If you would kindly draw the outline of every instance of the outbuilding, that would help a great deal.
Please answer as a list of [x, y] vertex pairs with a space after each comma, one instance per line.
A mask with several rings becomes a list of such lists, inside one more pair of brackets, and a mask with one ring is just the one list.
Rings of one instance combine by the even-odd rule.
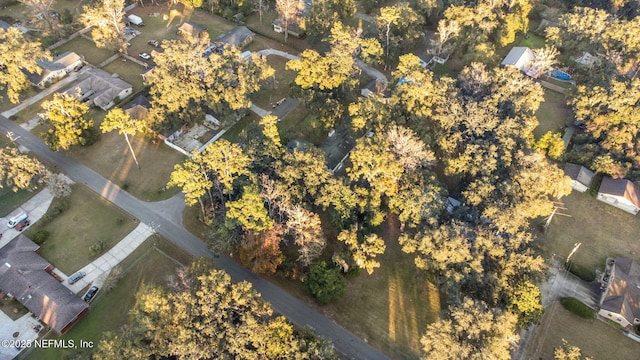
[[640, 189], [632, 181], [625, 179], [613, 179], [609, 177], [604, 177], [597, 196], [598, 200], [605, 202], [622, 210], [635, 215], [640, 211]]
[[565, 175], [571, 178], [571, 187], [575, 190], [582, 192], [586, 192], [590, 187], [593, 181], [594, 173], [588, 169], [583, 166], [571, 163], [567, 163], [564, 169]]

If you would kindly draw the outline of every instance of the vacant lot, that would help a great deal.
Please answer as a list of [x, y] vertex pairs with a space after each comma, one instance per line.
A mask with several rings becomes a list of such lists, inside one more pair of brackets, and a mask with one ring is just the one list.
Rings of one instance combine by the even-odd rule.
[[139, 137], [129, 137], [141, 168], [137, 168], [123, 135], [114, 132], [102, 134], [101, 139], [93, 145], [85, 147], [76, 147], [71, 151], [71, 156], [80, 161], [131, 194], [145, 201], [154, 201], [169, 198], [178, 192], [177, 187], [166, 191], [165, 186], [169, 179], [170, 174], [175, 164], [180, 163], [185, 159], [184, 155], [168, 147], [161, 142], [152, 143], [150, 140]]
[[640, 344], [624, 336], [620, 331], [597, 319], [584, 319], [564, 309], [560, 303], [556, 302], [546, 309], [541, 323], [536, 332], [534, 340], [529, 349], [528, 359], [553, 359], [553, 349], [562, 345], [562, 339], [567, 340], [569, 344], [579, 347], [582, 351], [583, 356], [589, 356], [594, 359], [637, 359], [640, 348]]
[[544, 101], [540, 106], [536, 114], [539, 124], [534, 131], [534, 136], [538, 139], [548, 131], [558, 132], [562, 135], [561, 130], [566, 126], [571, 124], [570, 110], [566, 103], [565, 95], [548, 89], [544, 89]]
[[67, 51], [71, 51], [84, 56], [86, 61], [96, 66], [107, 59], [114, 54], [114, 51], [106, 49], [97, 48], [93, 42], [81, 37], [79, 37], [54, 49], [53, 52], [57, 54], [61, 54]]
[[268, 63], [275, 71], [275, 76], [264, 81], [263, 80], [262, 89], [254, 94], [251, 98], [254, 103], [266, 110], [270, 111], [275, 103], [281, 99], [289, 96], [291, 86], [296, 76], [296, 72], [291, 70], [285, 70], [285, 65], [288, 59], [275, 55], [270, 55], [266, 58]]
[[66, 208], [48, 223], [43, 218], [26, 231], [26, 235], [32, 238], [37, 231], [44, 230], [50, 232], [49, 238], [41, 247], [41, 255], [62, 271], [69, 275], [78, 270], [93, 260], [90, 254], [89, 247], [98, 241], [106, 241], [110, 248], [127, 235], [138, 224], [132, 217], [105, 200], [83, 185], [77, 184], [73, 186], [73, 194], [62, 200], [56, 199], [49, 208], [48, 215], [62, 202], [66, 203]]
[[425, 272], [416, 268], [413, 261], [413, 256], [403, 253], [397, 241], [399, 234], [397, 219], [390, 219], [381, 233], [387, 245], [386, 253], [379, 258], [381, 265], [371, 276], [365, 272], [354, 278], [348, 279], [348, 289], [346, 295], [337, 302], [323, 307], [316, 305], [304, 291], [299, 282], [291, 282], [275, 276], [275, 281], [319, 311], [394, 359], [419, 359], [419, 340], [427, 325], [437, 319], [441, 307], [438, 289], [425, 278]]
[[603, 269], [607, 257], [625, 256], [640, 262], [640, 243], [637, 238], [640, 231], [640, 224], [634, 216], [597, 200], [588, 194], [575, 192], [561, 200], [567, 209], [561, 212], [571, 215], [571, 217], [555, 216], [546, 234], [540, 234], [536, 243], [546, 256], [556, 253], [560, 258], [566, 258], [573, 248], [575, 243], [583, 243], [573, 257], [574, 265], [585, 268], [593, 272], [596, 268]]
[[[188, 264], [192, 258], [171, 243], [164, 239], [154, 235], [146, 241], [120, 264], [123, 271], [124, 276], [110, 292], [100, 291], [91, 306], [91, 311], [65, 335], [61, 339], [69, 340], [73, 339], [77, 344], [81, 340], [98, 343], [106, 331], [116, 331], [123, 325], [130, 321], [129, 311], [135, 303], [135, 295], [142, 285], [164, 285], [166, 276], [174, 273], [179, 264]], [[88, 359], [91, 351], [57, 349], [52, 348], [33, 351], [27, 358], [34, 359], [58, 359], [69, 358], [74, 354], [78, 358]]]

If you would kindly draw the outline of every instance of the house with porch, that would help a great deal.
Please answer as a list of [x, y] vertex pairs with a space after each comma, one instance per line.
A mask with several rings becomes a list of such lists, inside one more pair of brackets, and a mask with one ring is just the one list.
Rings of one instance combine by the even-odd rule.
[[57, 56], [51, 61], [45, 59], [41, 59], [36, 62], [41, 69], [41, 74], [25, 72], [30, 82], [34, 85], [40, 88], [43, 88], [54, 81], [63, 77], [75, 70], [84, 65], [84, 57], [75, 53], [75, 52], [68, 51]]
[[23, 305], [41, 321], [59, 334], [63, 334], [88, 312], [89, 308], [88, 304], [77, 296], [74, 292], [67, 288], [52, 275], [54, 266], [38, 254], [39, 246], [22, 234], [0, 248], [0, 298], [8, 296], [14, 298]]

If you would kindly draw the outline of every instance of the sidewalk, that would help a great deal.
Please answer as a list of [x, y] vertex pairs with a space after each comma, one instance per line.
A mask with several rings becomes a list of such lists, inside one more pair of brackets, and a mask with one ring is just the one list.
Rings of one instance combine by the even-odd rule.
[[101, 286], [104, 282], [110, 271], [130, 254], [145, 240], [154, 233], [152, 228], [144, 223], [140, 223], [136, 228], [106, 253], [78, 271], [84, 271], [87, 275], [73, 285], [68, 284], [67, 279], [71, 274], [65, 274], [58, 269], [54, 269], [55, 273], [65, 280], [61, 283], [71, 290], [76, 293], [89, 285]]
[[[25, 211], [31, 224], [35, 223], [38, 220], [46, 213], [53, 199], [53, 195], [48, 188], [45, 188], [11, 213], [20, 210]], [[9, 229], [7, 225], [8, 217], [6, 218], [0, 218], [0, 233], [2, 233], [2, 237], [0, 239], [0, 248], [6, 245], [11, 240], [18, 236], [20, 232], [13, 229]]]

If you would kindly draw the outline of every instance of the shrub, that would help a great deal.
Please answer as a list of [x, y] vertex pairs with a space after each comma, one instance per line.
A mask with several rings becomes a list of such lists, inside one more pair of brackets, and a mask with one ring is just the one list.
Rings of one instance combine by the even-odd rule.
[[581, 279], [587, 282], [591, 282], [595, 280], [595, 271], [592, 270], [580, 265], [573, 263], [570, 269], [571, 273], [577, 276]]
[[312, 266], [307, 281], [307, 289], [320, 305], [324, 305], [330, 302], [338, 299], [343, 296], [346, 291], [346, 283], [344, 279], [340, 274], [340, 270], [334, 267], [329, 266], [323, 261]]
[[578, 299], [571, 297], [566, 297], [561, 299], [561, 303], [565, 309], [566, 309], [583, 318], [594, 318], [596, 314], [595, 310], [594, 310], [578, 300]]
[[32, 236], [32, 239], [36, 244], [40, 245], [44, 243], [48, 238], [50, 235], [51, 234], [47, 231], [45, 230], [41, 230], [37, 232]]
[[93, 245], [91, 245], [89, 249], [91, 258], [94, 258], [100, 255], [105, 252], [109, 245], [109, 242], [105, 240], [98, 240], [100, 241], [96, 241]]

